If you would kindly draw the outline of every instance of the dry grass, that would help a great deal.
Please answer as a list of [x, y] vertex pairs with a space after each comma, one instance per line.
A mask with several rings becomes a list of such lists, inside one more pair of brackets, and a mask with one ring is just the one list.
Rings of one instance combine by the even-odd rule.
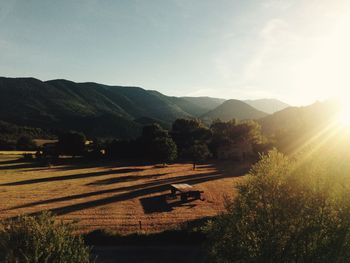
[[[94, 165], [88, 163], [76, 165], [72, 164], [64, 164], [51, 167], [39, 167], [26, 163], [14, 162], [14, 155], [0, 155], [0, 219], [16, 216], [25, 213], [34, 213], [46, 210], [51, 210], [65, 220], [77, 220], [79, 228], [84, 232], [99, 229], [107, 229], [124, 233], [128, 233], [140, 231], [139, 221], [141, 221], [142, 231], [149, 232], [156, 232], [175, 227], [183, 222], [217, 214], [223, 210], [223, 195], [234, 196], [234, 185], [246, 171], [247, 164], [219, 163], [199, 165], [197, 170], [193, 172], [191, 164], [174, 164], [163, 168], [152, 165], [125, 165], [115, 162], [107, 162]], [[205, 201], [196, 200], [183, 203], [179, 199], [173, 200], [165, 198], [165, 194], [169, 192], [169, 183], [191, 183], [204, 192]]]
[[4, 159], [7, 159], [9, 156], [14, 157], [22, 157], [22, 155], [27, 153], [34, 154], [35, 154], [35, 151], [0, 151], [0, 155], [5, 155], [0, 157], [1, 158], [0, 161]]

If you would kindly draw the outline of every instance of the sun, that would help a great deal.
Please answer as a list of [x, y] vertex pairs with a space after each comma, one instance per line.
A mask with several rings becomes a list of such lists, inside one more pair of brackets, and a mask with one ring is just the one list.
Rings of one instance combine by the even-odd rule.
[[338, 115], [338, 120], [337, 120], [340, 125], [344, 127], [350, 127], [350, 100], [341, 100], [340, 105], [341, 103], [340, 111]]

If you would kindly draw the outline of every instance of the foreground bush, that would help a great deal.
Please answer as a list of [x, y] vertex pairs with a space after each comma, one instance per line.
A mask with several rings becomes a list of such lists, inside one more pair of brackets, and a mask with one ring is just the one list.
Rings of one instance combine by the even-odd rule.
[[44, 213], [36, 217], [24, 216], [3, 223], [0, 227], [0, 262], [9, 263], [19, 262], [32, 263], [69, 263], [80, 263], [89, 262], [89, 257], [90, 249], [86, 247], [82, 238], [78, 236], [72, 235], [73, 228], [71, 224], [56, 223], [55, 218], [48, 213]]
[[210, 242], [208, 248], [214, 262], [349, 262], [350, 250], [350, 200], [349, 167], [347, 160], [337, 159], [332, 155], [333, 160], [314, 155], [304, 155], [292, 160], [275, 151], [262, 156], [260, 162], [254, 165], [246, 181], [238, 186], [238, 195], [236, 199], [227, 203], [227, 212], [207, 226]]

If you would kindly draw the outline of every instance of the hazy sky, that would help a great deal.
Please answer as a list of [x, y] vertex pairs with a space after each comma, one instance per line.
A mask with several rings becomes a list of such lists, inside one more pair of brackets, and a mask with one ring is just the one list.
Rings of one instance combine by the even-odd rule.
[[0, 0], [0, 75], [12, 77], [32, 76], [43, 80], [63, 78], [81, 82], [91, 81], [115, 85], [136, 85], [148, 89], [154, 89], [168, 95], [212, 96], [226, 98], [254, 98], [274, 97], [293, 104], [305, 104], [337, 94], [345, 95], [350, 88], [350, 0], [149, 0], [62, 0], [58, 1], [36, 0]]

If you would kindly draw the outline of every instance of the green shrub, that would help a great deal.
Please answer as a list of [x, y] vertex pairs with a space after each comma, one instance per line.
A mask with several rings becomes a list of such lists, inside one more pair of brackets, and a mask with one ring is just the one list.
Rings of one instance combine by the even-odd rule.
[[0, 226], [0, 262], [7, 263], [19, 262], [34, 263], [80, 263], [89, 262], [90, 249], [84, 243], [83, 239], [79, 236], [72, 234], [73, 228], [72, 224], [57, 223], [54, 217], [49, 213], [44, 213], [38, 216], [23, 216], [3, 222]]
[[208, 249], [214, 262], [348, 262], [350, 254], [350, 187], [348, 175], [350, 170], [345, 160], [334, 158], [328, 160], [321, 155], [302, 155], [294, 159], [290, 159], [275, 150], [261, 156], [261, 160], [253, 166], [247, 179], [238, 186], [238, 196], [232, 201], [227, 201], [227, 212], [209, 223], [206, 227], [209, 237]]

